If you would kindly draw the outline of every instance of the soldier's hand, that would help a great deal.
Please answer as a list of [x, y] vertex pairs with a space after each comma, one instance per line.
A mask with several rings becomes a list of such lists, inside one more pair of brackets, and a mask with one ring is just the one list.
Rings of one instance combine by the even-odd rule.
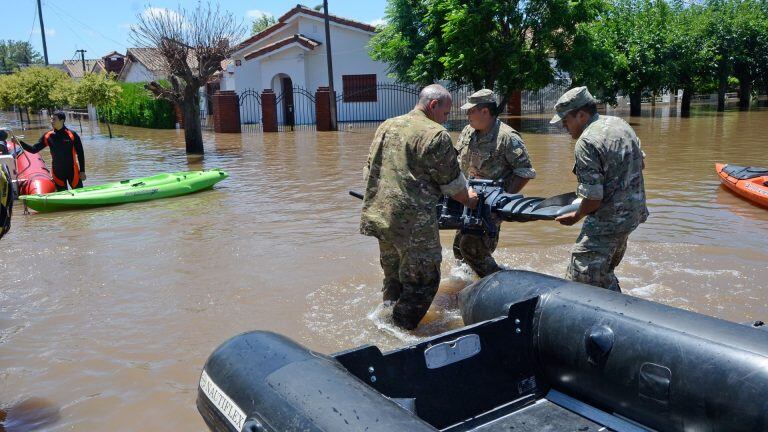
[[85, 172], [81, 171], [80, 170], [79, 175], [82, 181], [85, 181], [87, 179], [86, 174]]
[[467, 189], [468, 197], [466, 205], [468, 208], [473, 209], [477, 207], [479, 200], [479, 198], [477, 194], [472, 187]]
[[577, 211], [573, 211], [575, 212], [568, 213], [560, 216], [555, 219], [557, 221], [563, 225], [570, 226], [571, 226], [578, 222], [578, 221], [582, 218], [578, 217]]

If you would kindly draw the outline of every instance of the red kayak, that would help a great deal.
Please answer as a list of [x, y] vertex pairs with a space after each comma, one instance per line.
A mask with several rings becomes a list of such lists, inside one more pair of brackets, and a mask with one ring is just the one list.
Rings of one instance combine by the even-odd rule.
[[768, 207], [768, 169], [756, 167], [748, 167], [726, 164], [716, 163], [715, 167], [722, 184], [732, 191], [756, 204]]
[[[16, 173], [12, 173], [18, 179], [19, 185], [19, 195], [24, 195], [43, 194], [55, 192], [56, 188], [51, 176], [50, 172], [47, 168], [40, 154], [31, 154], [20, 149], [16, 157]], [[16, 145], [8, 139], [7, 143], [10, 154], [16, 154]]]

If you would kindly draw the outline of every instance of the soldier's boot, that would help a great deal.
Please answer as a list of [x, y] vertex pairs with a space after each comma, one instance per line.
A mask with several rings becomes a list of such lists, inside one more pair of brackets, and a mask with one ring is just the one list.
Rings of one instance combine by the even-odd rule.
[[464, 261], [468, 264], [477, 275], [482, 278], [498, 271], [502, 270], [492, 255], [498, 241], [497, 237], [468, 234], [457, 236], [457, 241], [454, 242], [454, 249], [457, 244]]
[[399, 281], [392, 278], [385, 278], [384, 283], [382, 289], [382, 296], [384, 302], [391, 302], [396, 301], [400, 298], [402, 291], [402, 285]]
[[454, 257], [457, 260], [462, 261], [464, 260], [463, 255], [461, 251], [461, 245], [460, 247], [462, 236], [461, 231], [457, 229], [455, 236], [452, 249], [453, 249]]
[[429, 285], [421, 285], [417, 286], [404, 284], [402, 294], [393, 309], [393, 320], [394, 324], [406, 330], [411, 330], [416, 328], [421, 320], [426, 314], [437, 291], [439, 280], [437, 282]]
[[393, 309], [393, 320], [396, 325], [407, 330], [414, 329], [427, 312], [436, 293], [440, 282], [440, 265], [442, 257], [442, 250], [438, 243], [435, 247], [408, 250], [401, 256], [399, 279], [402, 285], [401, 295]]
[[382, 289], [383, 302], [397, 301], [401, 295], [402, 287], [399, 277], [401, 259], [399, 251], [391, 244], [380, 240], [380, 263], [384, 273], [384, 277]]

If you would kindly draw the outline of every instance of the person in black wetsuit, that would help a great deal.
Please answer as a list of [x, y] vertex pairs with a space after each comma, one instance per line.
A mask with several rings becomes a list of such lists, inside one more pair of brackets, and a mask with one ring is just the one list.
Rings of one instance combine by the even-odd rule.
[[82, 143], [79, 136], [64, 125], [65, 113], [57, 110], [51, 117], [52, 130], [43, 134], [36, 144], [30, 146], [19, 139], [19, 143], [27, 152], [36, 153], [46, 147], [50, 148], [52, 160], [52, 175], [57, 191], [67, 190], [67, 182], [72, 189], [81, 188], [86, 177], [85, 172], [85, 161]]

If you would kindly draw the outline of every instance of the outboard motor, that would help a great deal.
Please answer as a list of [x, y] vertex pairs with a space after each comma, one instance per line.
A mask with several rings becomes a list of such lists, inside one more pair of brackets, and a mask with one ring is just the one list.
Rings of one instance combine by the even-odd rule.
[[527, 271], [503, 271], [489, 276], [464, 289], [459, 296], [462, 317], [467, 325], [507, 315], [511, 305], [536, 298], [531, 332], [533, 351], [542, 381], [547, 382], [551, 388], [610, 413], [616, 414], [660, 431], [768, 431], [768, 332], [599, 288]]

